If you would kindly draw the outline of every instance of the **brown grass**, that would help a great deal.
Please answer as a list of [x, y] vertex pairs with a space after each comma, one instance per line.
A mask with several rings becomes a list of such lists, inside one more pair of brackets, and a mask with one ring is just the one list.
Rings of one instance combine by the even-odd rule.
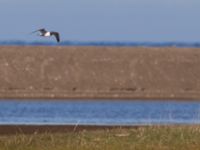
[[10, 136], [6, 135], [0, 135], [0, 149], [3, 150], [65, 150], [103, 150], [151, 150], [186, 150], [190, 149], [195, 150], [200, 150], [200, 126], [158, 126], [156, 127], [146, 127], [123, 129], [113, 129], [101, 130], [103, 129], [95, 130], [85, 130], [77, 132], [50, 133], [43, 133], [41, 134], [37, 133], [29, 135], [21, 134], [14, 135]]

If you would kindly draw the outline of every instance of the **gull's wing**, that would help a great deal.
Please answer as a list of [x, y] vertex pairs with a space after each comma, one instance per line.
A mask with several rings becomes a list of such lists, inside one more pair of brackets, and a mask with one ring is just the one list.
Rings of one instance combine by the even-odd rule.
[[35, 31], [31, 32], [32, 33], [38, 32], [38, 31], [42, 33], [46, 33], [47, 31], [43, 28], [41, 29], [39, 29]]
[[55, 37], [58, 43], [59, 41], [60, 43], [60, 36], [58, 32], [51, 32], [50, 31], [51, 35], [55, 36]]

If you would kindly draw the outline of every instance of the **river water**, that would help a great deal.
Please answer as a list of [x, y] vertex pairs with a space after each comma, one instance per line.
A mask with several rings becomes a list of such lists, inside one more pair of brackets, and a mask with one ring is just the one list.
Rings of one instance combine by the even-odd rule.
[[0, 125], [10, 124], [11, 125], [15, 124], [22, 125], [26, 124], [27, 125], [55, 125], [59, 124], [66, 125], [77, 125], [75, 124], [84, 125], [144, 125], [167, 124], [200, 124], [200, 102], [192, 102], [162, 101], [129, 101], [125, 100], [117, 101], [106, 100], [88, 101], [68, 101], [58, 101], [60, 100], [52, 101], [34, 101], [6, 100], [2, 100], [0, 103]]

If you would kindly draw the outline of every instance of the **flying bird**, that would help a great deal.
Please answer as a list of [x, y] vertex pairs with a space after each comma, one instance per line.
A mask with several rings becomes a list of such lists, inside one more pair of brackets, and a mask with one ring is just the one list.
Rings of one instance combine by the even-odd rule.
[[39, 32], [40, 32], [39, 36], [50, 37], [50, 36], [54, 36], [56, 38], [57, 42], [60, 42], [60, 36], [58, 32], [50, 31], [45, 30], [47, 29], [41, 28], [43, 29], [39, 29], [37, 30], [32, 32], [32, 33]]

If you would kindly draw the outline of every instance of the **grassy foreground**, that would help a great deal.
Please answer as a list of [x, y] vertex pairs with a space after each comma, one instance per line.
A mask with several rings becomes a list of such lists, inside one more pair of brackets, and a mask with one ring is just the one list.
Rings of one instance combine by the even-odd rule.
[[122, 129], [100, 130], [87, 131], [60, 133], [45, 133], [41, 134], [37, 133], [29, 135], [20, 134], [18, 135], [0, 135], [0, 150], [149, 150], [147, 149], [156, 150], [188, 150], [190, 149], [195, 150], [200, 149], [200, 126], [173, 126], [167, 127], [162, 126], [160, 127], [143, 127], [127, 129]]

